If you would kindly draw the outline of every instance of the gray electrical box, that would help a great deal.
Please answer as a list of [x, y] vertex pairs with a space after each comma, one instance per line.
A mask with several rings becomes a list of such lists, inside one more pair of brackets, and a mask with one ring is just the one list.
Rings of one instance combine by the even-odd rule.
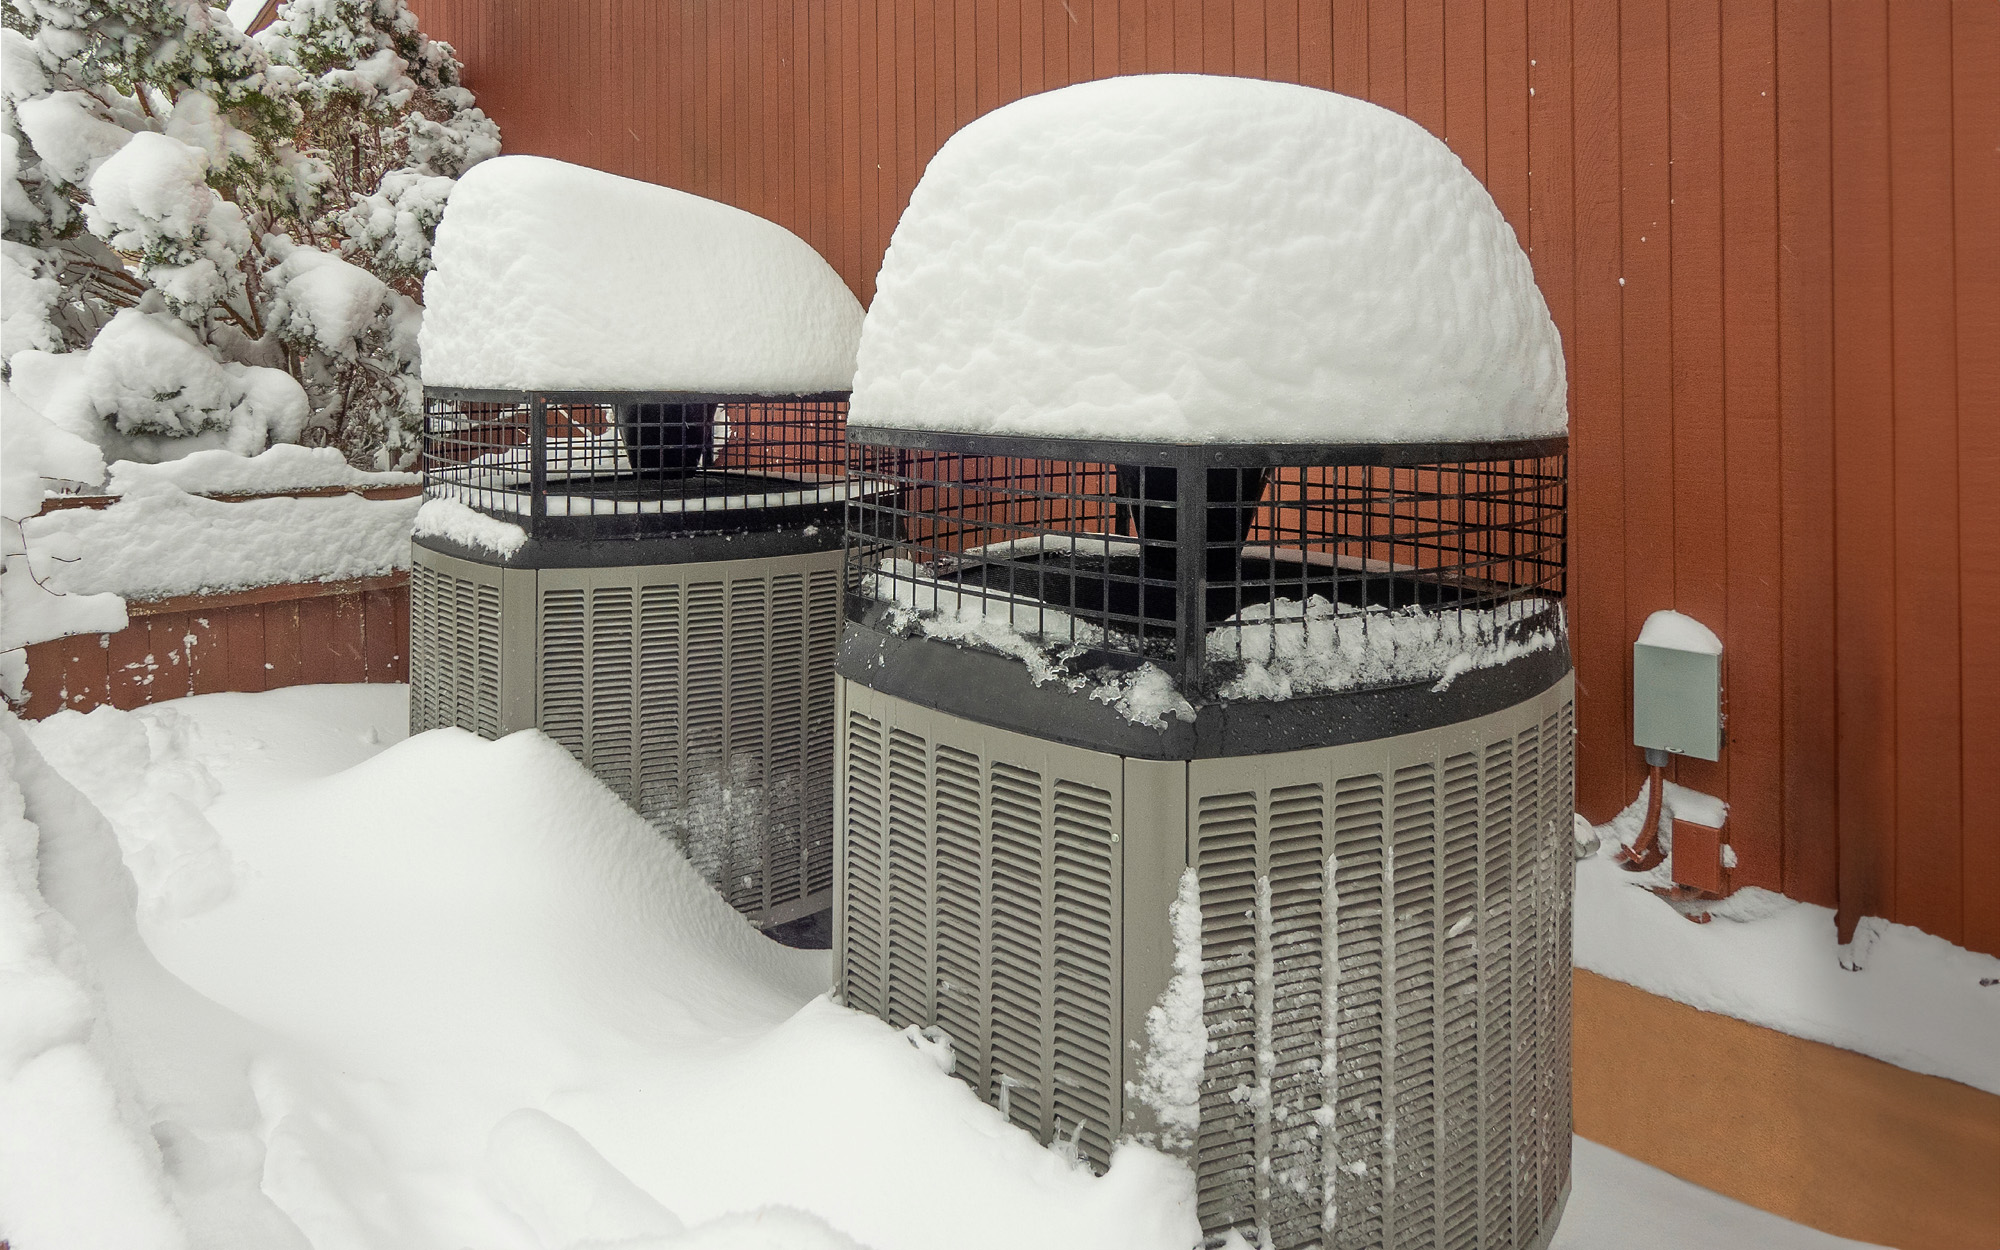
[[1712, 761], [1719, 757], [1722, 737], [1720, 650], [1681, 644], [1705, 640], [1689, 637], [1697, 631], [1711, 640], [1714, 636], [1687, 618], [1678, 619], [1694, 629], [1655, 629], [1652, 620], [1634, 647], [1634, 737], [1636, 746]]

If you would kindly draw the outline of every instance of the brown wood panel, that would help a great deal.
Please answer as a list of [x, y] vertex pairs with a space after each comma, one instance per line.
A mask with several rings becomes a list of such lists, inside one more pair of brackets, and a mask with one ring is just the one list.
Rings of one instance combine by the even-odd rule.
[[[1676, 545], [1670, 600], [1664, 602], [1729, 637], [1725, 547], [1716, 538], [1729, 532], [1724, 481], [1729, 468], [1723, 404], [1723, 280], [1719, 14], [1714, 0], [1672, 0], [1669, 7], [1668, 241], [1672, 336], [1670, 363], [1672, 395], [1672, 499], [1669, 521]], [[1676, 763], [1675, 780], [1707, 793], [1727, 794], [1731, 751], [1713, 762], [1682, 757]]]
[[1953, 11], [1955, 262], [1959, 276], [1954, 292], [1959, 416], [1955, 448], [1959, 479], [1960, 611], [1963, 670], [1961, 699], [1962, 797], [1965, 929], [1962, 943], [1975, 949], [2000, 952], [2000, 765], [2000, 716], [2000, 648], [1992, 645], [2000, 612], [2000, 446], [2000, 306], [2000, 233], [1992, 229], [2000, 214], [2000, 82], [2000, 5], [1966, 4]]
[[1830, 23], [1826, 10], [1786, 4], [1777, 9], [1776, 71], [1779, 318], [1780, 459], [1776, 485], [1781, 498], [1782, 569], [1781, 582], [1782, 733], [1785, 891], [1829, 907], [1837, 902], [1837, 809], [1834, 611], [1832, 360], [1832, 297]]
[[[1631, 752], [1628, 688], [1624, 677], [1628, 640], [1625, 629], [1625, 427], [1622, 418], [1622, 276], [1619, 78], [1619, 29], [1617, 0], [1585, 0], [1575, 8], [1573, 90], [1580, 103], [1575, 110], [1574, 220], [1582, 225], [1575, 238], [1575, 327], [1567, 338], [1573, 440], [1571, 470], [1571, 599], [1572, 645], [1577, 664], [1578, 808], [1595, 821], [1607, 819], [1630, 800], [1624, 769]], [[1466, 20], [1484, 19], [1476, 10]]]
[[1893, 363], [1893, 501], [1895, 741], [1925, 744], [1923, 749], [1904, 752], [1895, 772], [1896, 848], [1894, 914], [1955, 942], [1963, 933], [1961, 899], [1959, 547], [1956, 457], [1937, 457], [1935, 450], [1955, 446], [1957, 428], [1952, 175], [1951, 9], [1937, 1], [1900, 5], [1887, 26], [1892, 294], [1890, 352]]
[[[1596, 673], [1596, 683], [1617, 682], [1623, 692], [1631, 689], [1630, 643], [1649, 613], [1673, 606], [1675, 543], [1672, 486], [1673, 419], [1671, 357], [1674, 330], [1670, 297], [1670, 244], [1668, 24], [1664, 5], [1620, 11], [1621, 240], [1621, 411], [1623, 427], [1623, 519], [1625, 604], [1617, 626], [1619, 670]], [[1620, 750], [1620, 794], [1635, 795], [1644, 773], [1632, 750]], [[1629, 723], [1620, 745], [1630, 743]]]
[[357, 683], [366, 681], [368, 677], [365, 649], [366, 607], [361, 595], [344, 595], [327, 599], [331, 612], [329, 647], [331, 674], [327, 680], [338, 683]]
[[128, 710], [153, 701], [149, 688], [160, 675], [161, 660], [155, 655], [149, 620], [140, 620], [122, 631], [106, 636], [107, 702], [112, 706]]
[[[1778, 411], [1776, 135], [1773, 7], [1769, 0], [1725, 0], [1720, 12], [1721, 163], [1723, 268], [1722, 353], [1725, 464], [1723, 512], [1727, 522], [1723, 559], [1731, 653], [1730, 775], [1781, 776], [1783, 691], [1779, 583], [1773, 573], [1782, 561], [1780, 499], [1769, 478], [1779, 459]], [[1726, 786], [1732, 805], [1728, 837], [1738, 856], [1735, 885], [1782, 889], [1783, 815], [1781, 786]]]
[[1473, 174], [1483, 180], [1486, 172], [1485, 99], [1486, 95], [1484, 7], [1481, 0], [1444, 0], [1442, 43], [1444, 71], [1444, 126], [1442, 135]]
[[228, 689], [227, 642], [221, 611], [196, 609], [187, 612], [188, 632], [193, 641], [188, 649], [190, 694], [216, 693]]
[[264, 610], [262, 605], [243, 605], [222, 608], [222, 626], [227, 648], [228, 690], [254, 692], [272, 688], [271, 669], [265, 654]]
[[110, 689], [108, 666], [111, 635], [85, 634], [58, 640], [60, 672], [59, 694], [62, 706], [86, 710], [109, 701]]
[[1896, 895], [1896, 673], [1887, 659], [1895, 654], [1895, 586], [1892, 306], [1887, 8], [1885, 0], [1852, 0], [1833, 6], [1831, 33], [1832, 150], [1834, 275], [1833, 292], [1834, 541], [1837, 555], [1835, 611], [1841, 927], [1844, 936], [1862, 914], [1892, 914]]

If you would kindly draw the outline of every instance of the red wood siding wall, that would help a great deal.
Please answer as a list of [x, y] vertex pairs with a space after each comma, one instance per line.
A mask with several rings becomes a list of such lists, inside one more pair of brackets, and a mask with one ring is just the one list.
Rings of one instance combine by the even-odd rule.
[[126, 709], [183, 696], [228, 691], [259, 691], [306, 684], [406, 681], [409, 614], [407, 573], [355, 581], [272, 586], [233, 594], [199, 595], [128, 605], [129, 625], [119, 633], [78, 635], [29, 645], [26, 717], [37, 719], [65, 708], [87, 711], [104, 704]]
[[1741, 882], [1905, 921], [1972, 947], [2000, 953], [2000, 430], [2000, 5], [1988, 0], [1063, 0], [416, 0], [428, 32], [454, 43], [510, 151], [553, 155], [729, 201], [793, 229], [826, 255], [865, 301], [896, 219], [930, 156], [958, 126], [1020, 96], [1116, 73], [1183, 71], [1258, 76], [1332, 88], [1402, 111], [1447, 140], [1488, 187], [1527, 245], [1569, 352], [1574, 443], [1573, 622], [1580, 683], [1581, 807], [1602, 820], [1637, 792], [1642, 768], [1629, 743], [1629, 645], [1646, 613], [1672, 605], [1713, 626], [1726, 642], [1730, 742], [1719, 764], [1680, 763], [1679, 781], [1729, 798]]

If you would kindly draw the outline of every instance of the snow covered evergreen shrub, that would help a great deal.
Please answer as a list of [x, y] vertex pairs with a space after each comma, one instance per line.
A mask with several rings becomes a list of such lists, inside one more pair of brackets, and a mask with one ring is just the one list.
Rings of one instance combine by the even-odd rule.
[[107, 459], [163, 460], [218, 445], [252, 455], [273, 439], [335, 446], [357, 465], [400, 468], [414, 459], [421, 412], [415, 293], [429, 262], [429, 238], [455, 175], [498, 150], [498, 134], [461, 85], [450, 47], [423, 38], [402, 0], [295, 0], [266, 37], [249, 38], [199, 0], [5, 0], [0, 56], [4, 87], [0, 171], [5, 227], [0, 256], [0, 377], [53, 424], [104, 448]]

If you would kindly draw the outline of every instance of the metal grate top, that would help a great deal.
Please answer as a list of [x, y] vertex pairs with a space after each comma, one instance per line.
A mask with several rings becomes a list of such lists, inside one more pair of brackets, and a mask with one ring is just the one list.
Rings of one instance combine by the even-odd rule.
[[[1407, 619], [1425, 617], [1469, 644], [1498, 647], [1561, 626], [1566, 537], [1566, 440], [1411, 446], [1154, 445], [855, 430], [849, 460], [860, 485], [848, 501], [850, 576], [861, 587], [856, 612], [907, 623], [946, 618], [956, 640], [995, 643], [1003, 631], [1062, 654], [1125, 668], [1147, 660], [1166, 668], [1190, 695], [1224, 690], [1250, 664], [1313, 646], [1366, 646], [1371, 630], [1388, 653], [1408, 639]], [[1394, 683], [1390, 664], [1376, 685]]]
[[646, 538], [748, 532], [835, 524], [850, 489], [843, 438], [845, 395], [771, 396], [636, 392], [523, 393], [432, 388], [427, 391], [422, 467], [427, 495], [452, 499], [522, 526], [536, 539]]

